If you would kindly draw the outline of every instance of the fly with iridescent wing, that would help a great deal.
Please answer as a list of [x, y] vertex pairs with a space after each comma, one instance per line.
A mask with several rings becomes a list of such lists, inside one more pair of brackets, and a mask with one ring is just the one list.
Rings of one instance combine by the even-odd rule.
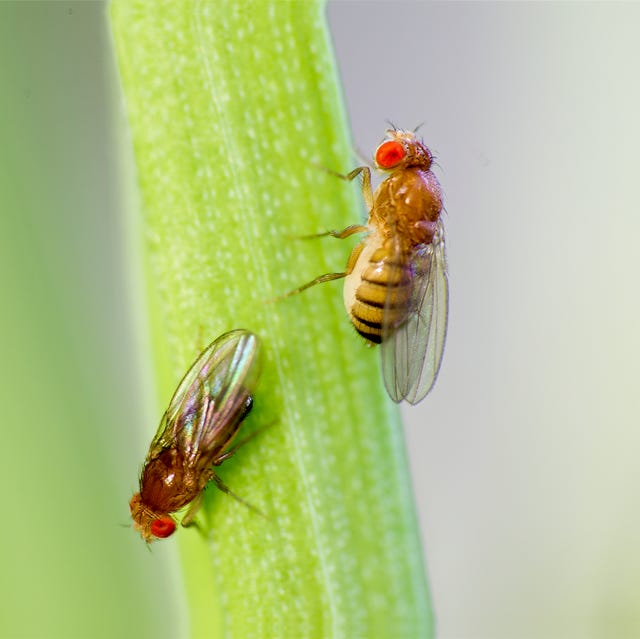
[[234, 440], [244, 419], [251, 409], [260, 371], [260, 342], [257, 336], [245, 330], [239, 329], [224, 334], [211, 343], [200, 355], [180, 383], [171, 400], [149, 449], [140, 478], [140, 489], [130, 500], [130, 509], [135, 528], [148, 543], [156, 539], [169, 537], [176, 529], [176, 512], [189, 505], [181, 523], [185, 526], [192, 522], [200, 505], [203, 492], [209, 481], [213, 481], [222, 491], [230, 493], [213, 469], [233, 455], [242, 442], [234, 445]]

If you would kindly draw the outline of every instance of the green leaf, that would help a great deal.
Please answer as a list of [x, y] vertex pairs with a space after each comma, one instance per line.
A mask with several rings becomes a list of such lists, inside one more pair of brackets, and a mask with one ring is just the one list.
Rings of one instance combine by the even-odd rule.
[[341, 283], [329, 283], [276, 303], [265, 302], [323, 273], [343, 270], [352, 242], [328, 238], [304, 241], [291, 238], [357, 222], [363, 211], [357, 187], [335, 179], [319, 167], [346, 172], [351, 167], [350, 146], [322, 2], [158, 2], [119, 0], [112, 4], [111, 19], [134, 148], [143, 210], [144, 254], [155, 365], [164, 409], [177, 382], [203, 346], [224, 331], [243, 326], [261, 335], [265, 346], [264, 373], [244, 433], [274, 422], [221, 467], [222, 478], [233, 490], [266, 514], [265, 519], [213, 488], [208, 490], [201, 516], [204, 535], [194, 530], [178, 530], [193, 637], [430, 637], [431, 616], [398, 410], [387, 398], [381, 382], [377, 349], [368, 348], [352, 329], [342, 304]]

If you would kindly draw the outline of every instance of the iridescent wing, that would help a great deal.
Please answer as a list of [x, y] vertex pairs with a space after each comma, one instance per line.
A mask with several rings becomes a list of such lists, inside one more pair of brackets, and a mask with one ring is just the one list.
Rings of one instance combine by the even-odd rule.
[[231, 442], [248, 410], [260, 371], [260, 342], [257, 336], [245, 330], [239, 329], [221, 335], [203, 351], [182, 380], [172, 398], [150, 447], [147, 460], [155, 457], [161, 450], [172, 447], [183, 453], [187, 464], [201, 466], [210, 466], [223, 449]]
[[[412, 290], [401, 321], [383, 320], [383, 339], [381, 347], [381, 355], [384, 383], [391, 398], [396, 402], [405, 400], [414, 405], [424, 398], [434, 385], [440, 367], [447, 330], [448, 298], [444, 229], [439, 220], [432, 243], [418, 246], [410, 256], [405, 266], [412, 282]], [[385, 317], [397, 316], [397, 309], [385, 308]], [[388, 294], [387, 303], [394, 298]]]

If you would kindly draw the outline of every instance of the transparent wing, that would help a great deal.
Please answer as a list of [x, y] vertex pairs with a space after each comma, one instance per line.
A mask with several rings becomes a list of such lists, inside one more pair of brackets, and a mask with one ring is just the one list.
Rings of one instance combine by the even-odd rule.
[[232, 439], [245, 415], [259, 377], [260, 342], [257, 336], [245, 330], [239, 329], [221, 335], [203, 351], [182, 380], [172, 398], [150, 447], [148, 459], [155, 457], [162, 449], [172, 447], [182, 452], [187, 463], [207, 466]]
[[[400, 320], [384, 320], [383, 325], [383, 339], [381, 347], [381, 355], [384, 383], [391, 398], [396, 402], [404, 400], [415, 405], [426, 396], [434, 384], [440, 367], [447, 330], [448, 294], [444, 232], [443, 224], [439, 221], [432, 244], [419, 246], [410, 256], [405, 266], [412, 282], [412, 287], [405, 311]], [[385, 308], [385, 318], [398, 317], [397, 309]], [[393, 296], [387, 295], [387, 305], [392, 306]]]

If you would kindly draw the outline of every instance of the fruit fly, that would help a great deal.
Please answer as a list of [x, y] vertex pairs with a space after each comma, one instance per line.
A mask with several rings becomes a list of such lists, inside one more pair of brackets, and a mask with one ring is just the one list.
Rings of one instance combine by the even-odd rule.
[[440, 186], [431, 169], [433, 157], [427, 146], [410, 131], [389, 129], [385, 140], [377, 148], [374, 158], [376, 168], [389, 175], [372, 193], [370, 167], [358, 167], [346, 175], [334, 174], [350, 182], [362, 173], [362, 192], [369, 214], [368, 223], [322, 233], [310, 237], [330, 236], [342, 239], [357, 233], [368, 234], [351, 252], [345, 272], [325, 274], [285, 295], [292, 295], [319, 283], [344, 278], [344, 303], [355, 330], [371, 344], [381, 344], [381, 357], [384, 382], [389, 395], [396, 403], [405, 400], [414, 405], [422, 400], [433, 387], [440, 367], [447, 328], [448, 296], [444, 233], [441, 219], [442, 197]]
[[246, 330], [239, 329], [221, 335], [203, 351], [179, 384], [161, 421], [157, 432], [151, 443], [140, 477], [140, 490], [130, 500], [130, 509], [135, 528], [147, 543], [170, 536], [176, 529], [175, 512], [190, 504], [181, 522], [184, 527], [193, 520], [200, 505], [204, 489], [212, 479], [222, 491], [233, 494], [216, 474], [214, 468], [233, 455], [246, 439], [232, 446], [241, 424], [251, 409], [253, 401], [252, 396], [259, 377], [260, 342], [257, 336]]

